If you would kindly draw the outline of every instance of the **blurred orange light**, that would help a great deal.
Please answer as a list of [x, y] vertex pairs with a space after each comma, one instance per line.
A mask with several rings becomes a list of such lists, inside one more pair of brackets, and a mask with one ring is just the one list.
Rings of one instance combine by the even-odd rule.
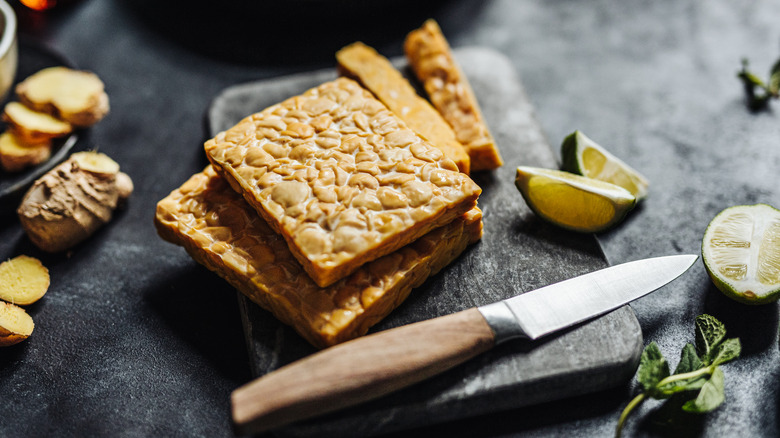
[[43, 11], [52, 8], [57, 5], [57, 0], [20, 0], [21, 3], [30, 8], [34, 10]]

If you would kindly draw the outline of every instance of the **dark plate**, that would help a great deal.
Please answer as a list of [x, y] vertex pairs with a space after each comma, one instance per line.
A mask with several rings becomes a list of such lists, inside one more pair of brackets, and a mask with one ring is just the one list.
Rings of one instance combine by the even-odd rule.
[[[77, 142], [78, 134], [75, 132], [67, 137], [54, 141], [51, 158], [45, 162], [21, 172], [10, 173], [0, 170], [0, 215], [7, 215], [14, 211], [23, 194], [32, 183], [67, 157], [70, 151]], [[19, 58], [17, 74], [13, 85], [44, 68], [62, 65], [74, 68], [74, 65], [63, 56], [49, 48], [28, 39], [19, 38]], [[8, 101], [17, 100], [12, 90], [4, 102], [3, 107]], [[2, 131], [6, 126], [2, 124]]]

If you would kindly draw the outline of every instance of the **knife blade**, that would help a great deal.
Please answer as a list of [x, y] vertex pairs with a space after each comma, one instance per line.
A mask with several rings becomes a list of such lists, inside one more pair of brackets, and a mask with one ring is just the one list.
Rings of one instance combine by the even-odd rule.
[[372, 334], [331, 347], [271, 372], [235, 390], [230, 397], [234, 427], [238, 434], [252, 434], [271, 430], [299, 420], [334, 411], [376, 398], [434, 376], [487, 351], [497, 344], [516, 338], [536, 339], [607, 313], [664, 286], [687, 271], [697, 259], [697, 255], [675, 255], [628, 262], [586, 274], [494, 303]]

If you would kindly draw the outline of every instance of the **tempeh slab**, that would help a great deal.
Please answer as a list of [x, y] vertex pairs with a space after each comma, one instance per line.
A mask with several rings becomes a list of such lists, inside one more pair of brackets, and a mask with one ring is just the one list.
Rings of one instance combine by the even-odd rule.
[[396, 250], [436, 228], [446, 224], [474, 207], [481, 190], [468, 176], [459, 172], [455, 164], [421, 137], [356, 82], [346, 78], [339, 78], [245, 118], [235, 126], [217, 135], [205, 144], [207, 156], [216, 169], [287, 242], [289, 249], [315, 283], [323, 288], [345, 277], [364, 264]]
[[179, 188], [158, 203], [155, 222], [159, 234], [166, 240], [184, 247], [195, 260], [217, 273], [252, 300], [275, 315], [281, 321], [291, 326], [314, 346], [322, 348], [360, 336], [404, 301], [410, 292], [457, 257], [467, 246], [481, 238], [481, 212], [475, 208], [448, 224], [432, 231], [416, 241], [392, 253], [365, 265], [348, 277], [327, 288], [320, 288], [304, 273], [280, 236], [272, 231], [248, 204], [210, 167], [193, 176]]
[[496, 144], [483, 118], [479, 105], [466, 76], [462, 72], [453, 55], [449, 46], [436, 21], [429, 18], [422, 27], [409, 33], [405, 41], [404, 48], [407, 58], [418, 79], [422, 82], [430, 100], [452, 127], [458, 139], [466, 148], [471, 160], [471, 167], [473, 171], [496, 169], [504, 164]]
[[470, 170], [470, 158], [464, 147], [457, 139], [454, 131], [438, 111], [426, 100], [419, 96], [409, 82], [387, 59], [372, 48], [360, 42], [356, 42], [338, 51], [336, 55], [339, 65], [339, 70], [348, 77], [355, 79], [368, 89], [383, 103], [409, 126], [428, 140], [443, 152], [445, 156], [453, 160], [462, 172], [468, 174]]

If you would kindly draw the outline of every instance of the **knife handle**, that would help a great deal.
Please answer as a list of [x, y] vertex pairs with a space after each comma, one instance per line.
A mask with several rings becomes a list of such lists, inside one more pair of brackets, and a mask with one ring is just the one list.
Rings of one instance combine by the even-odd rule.
[[243, 434], [258, 433], [283, 426], [292, 422], [336, 410], [370, 400], [408, 386], [445, 371], [491, 348], [494, 344], [494, 333], [476, 307], [461, 312], [376, 333], [331, 347], [269, 373], [235, 390], [232, 394], [232, 413], [236, 432]]

